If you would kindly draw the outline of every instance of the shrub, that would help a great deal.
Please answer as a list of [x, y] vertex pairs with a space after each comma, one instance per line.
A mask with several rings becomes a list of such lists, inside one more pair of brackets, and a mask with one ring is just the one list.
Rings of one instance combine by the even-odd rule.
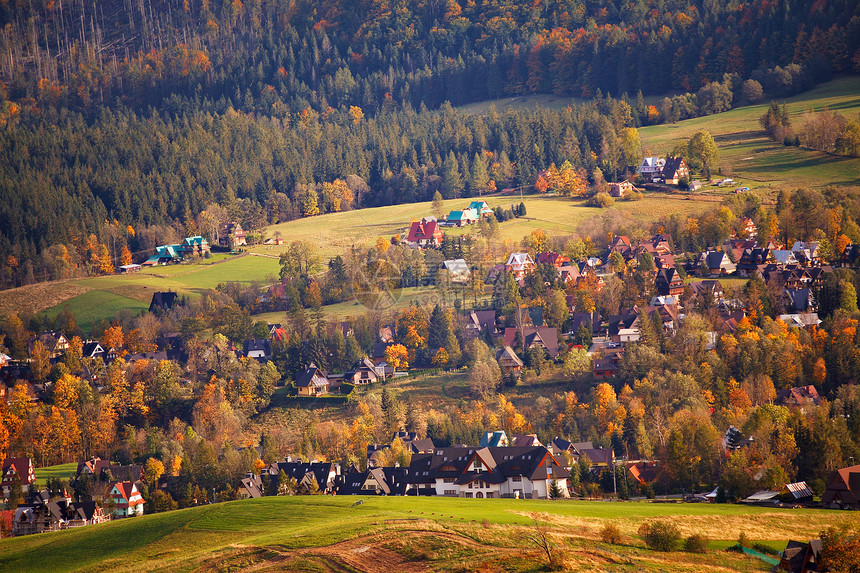
[[628, 201], [638, 201], [642, 199], [643, 199], [644, 195], [643, 193], [636, 191], [632, 191], [626, 194], [625, 195], [625, 199]]
[[691, 553], [705, 553], [709, 542], [709, 539], [705, 536], [701, 534], [694, 534], [687, 538], [684, 543], [684, 550]]
[[604, 192], [600, 192], [595, 195], [586, 202], [587, 206], [603, 208], [611, 207], [614, 203], [614, 199], [609, 194]]
[[656, 495], [652, 484], [644, 484], [640, 486], [641, 493], [648, 499], [655, 499]]
[[601, 539], [604, 543], [615, 544], [619, 543], [621, 538], [621, 534], [620, 530], [617, 525], [610, 523], [606, 523], [600, 532]]
[[650, 522], [644, 522], [639, 528], [638, 533], [650, 549], [667, 552], [675, 550], [681, 538], [680, 532], [677, 526], [670, 522], [664, 521], [654, 521]]
[[738, 539], [738, 543], [741, 547], [745, 547], [749, 548], [750, 546], [750, 542], [745, 532], [741, 532], [739, 535]]

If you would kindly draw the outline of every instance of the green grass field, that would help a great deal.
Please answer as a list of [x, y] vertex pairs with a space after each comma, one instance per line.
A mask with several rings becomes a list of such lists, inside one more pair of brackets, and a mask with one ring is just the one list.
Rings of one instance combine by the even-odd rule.
[[266, 281], [277, 275], [279, 268], [277, 259], [255, 255], [236, 256], [216, 255], [217, 264], [208, 263], [173, 265], [146, 269], [136, 273], [124, 275], [114, 275], [38, 284], [0, 292], [0, 315], [13, 312], [34, 313], [43, 313], [51, 317], [68, 308], [75, 314], [78, 324], [85, 332], [89, 331], [93, 324], [105, 318], [112, 318], [120, 311], [126, 309], [135, 314], [148, 308], [153, 292], [171, 290], [186, 296], [196, 296], [220, 283]]
[[[860, 189], [860, 158], [840, 157], [794, 147], [785, 147], [768, 139], [758, 124], [759, 119], [766, 111], [770, 101], [734, 109], [724, 113], [684, 121], [674, 125], [662, 125], [645, 127], [640, 130], [645, 155], [667, 154], [677, 142], [688, 139], [698, 130], [705, 129], [713, 135], [720, 149], [723, 176], [742, 177], [756, 182], [749, 187], [769, 191], [776, 191], [782, 188], [819, 187], [832, 184]], [[860, 111], [860, 77], [846, 77], [829, 82], [810, 91], [784, 100], [792, 120], [793, 128], [798, 129], [803, 123], [803, 116], [809, 109], [819, 111], [825, 107], [855, 119]]]
[[[167, 570], [235, 570], [248, 564], [249, 548], [264, 562], [285, 558], [321, 559], [319, 552], [338, 551], [337, 544], [352, 540], [365, 546], [363, 550], [391, 548], [398, 539], [421, 532], [458, 541], [461, 551], [473, 550], [468, 559], [482, 558], [482, 554], [503, 552], [511, 559], [529, 547], [520, 534], [530, 529], [530, 514], [538, 514], [551, 525], [554, 541], [575, 565], [594, 550], [609, 551], [636, 565], [633, 570], [711, 570], [719, 564], [739, 571], [745, 562], [749, 570], [765, 570], [743, 558], [715, 550], [700, 556], [680, 553], [656, 554], [642, 548], [635, 532], [642, 521], [654, 518], [671, 518], [686, 536], [698, 531], [710, 537], [714, 549], [729, 545], [743, 530], [752, 541], [768, 541], [780, 547], [790, 538], [809, 539], [826, 526], [849, 521], [850, 514], [823, 510], [778, 510], [727, 505], [510, 500], [472, 500], [451, 498], [373, 497], [311, 497], [265, 498], [219, 504], [130, 519], [67, 531], [0, 541], [0, 571]], [[617, 524], [626, 538], [621, 545], [610, 546], [597, 542], [599, 529], [608, 521]], [[450, 563], [444, 554], [427, 553], [421, 556], [433, 570], [445, 570], [461, 563]], [[417, 538], [412, 550], [420, 550], [422, 543], [434, 543], [426, 538]], [[315, 571], [357, 570], [319, 567]], [[534, 570], [525, 566], [505, 570]], [[351, 507], [359, 499], [365, 500], [361, 506]]]
[[35, 469], [36, 479], [36, 485], [40, 487], [45, 486], [48, 479], [53, 478], [58, 478], [67, 481], [74, 475], [77, 469], [77, 462], [73, 462], [69, 463]]

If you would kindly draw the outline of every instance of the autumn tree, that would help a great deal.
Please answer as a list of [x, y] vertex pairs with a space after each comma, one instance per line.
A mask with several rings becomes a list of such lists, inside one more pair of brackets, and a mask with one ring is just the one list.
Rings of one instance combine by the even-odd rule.
[[687, 148], [690, 156], [697, 159], [701, 164], [703, 169], [703, 173], [706, 178], [710, 178], [712, 170], [716, 167], [719, 157], [719, 151], [713, 138], [710, 133], [704, 130], [700, 130], [693, 135], [688, 142]]
[[385, 357], [386, 363], [392, 367], [395, 371], [399, 368], [408, 368], [409, 364], [408, 360], [409, 356], [408, 351], [402, 344], [394, 344], [386, 347], [385, 352]]

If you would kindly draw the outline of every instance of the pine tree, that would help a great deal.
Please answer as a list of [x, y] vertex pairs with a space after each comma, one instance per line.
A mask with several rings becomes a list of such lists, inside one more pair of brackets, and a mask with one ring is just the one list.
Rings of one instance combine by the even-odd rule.
[[463, 183], [459, 164], [452, 150], [444, 161], [443, 168], [442, 191], [445, 198], [450, 199], [459, 197], [463, 188]]

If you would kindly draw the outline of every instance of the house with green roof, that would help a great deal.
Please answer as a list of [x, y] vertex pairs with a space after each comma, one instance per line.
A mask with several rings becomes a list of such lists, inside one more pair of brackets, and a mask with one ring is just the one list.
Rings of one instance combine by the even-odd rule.
[[472, 208], [468, 208], [461, 211], [451, 211], [447, 219], [448, 225], [451, 226], [456, 226], [460, 227], [476, 223], [478, 219], [477, 213]]
[[494, 212], [485, 201], [480, 200], [471, 202], [468, 208], [475, 212], [479, 216], [484, 217], [488, 216]]
[[156, 247], [156, 253], [144, 262], [141, 266], [152, 266], [176, 262], [180, 262], [183, 258], [194, 255], [203, 256], [211, 250], [207, 240], [201, 236], [194, 236], [192, 237], [186, 237], [181, 244], [163, 245]]

